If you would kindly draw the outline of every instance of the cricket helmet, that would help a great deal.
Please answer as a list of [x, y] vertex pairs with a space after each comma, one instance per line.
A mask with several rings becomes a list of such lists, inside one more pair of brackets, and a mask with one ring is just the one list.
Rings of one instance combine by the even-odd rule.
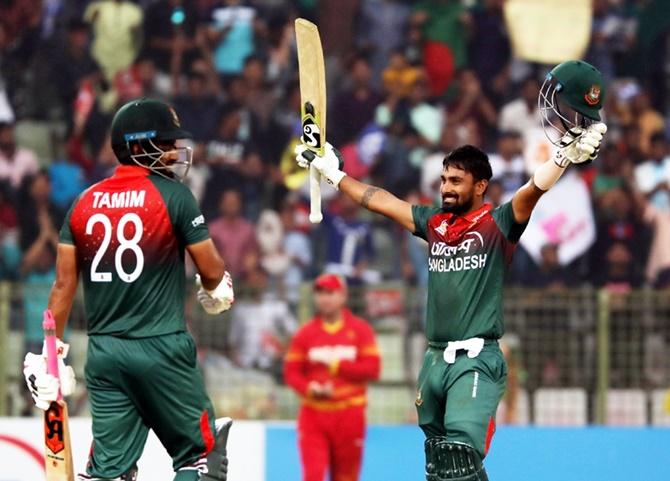
[[[111, 141], [112, 147], [117, 157], [122, 164], [135, 163], [165, 177], [181, 180], [186, 177], [192, 162], [192, 149], [188, 147], [175, 147], [169, 150], [163, 150], [160, 146], [167, 142], [192, 138], [192, 134], [182, 128], [178, 117], [174, 109], [166, 103], [153, 99], [143, 98], [128, 102], [119, 109], [112, 120], [111, 133]], [[133, 147], [134, 143], [140, 146], [139, 153]], [[177, 155], [177, 160], [172, 160], [173, 154]]]
[[[569, 130], [576, 127], [584, 128], [590, 124], [601, 120], [600, 111], [603, 105], [605, 94], [605, 87], [602, 75], [598, 70], [587, 62], [576, 60], [570, 60], [562, 63], [553, 68], [547, 75], [541, 87], [538, 99], [538, 106], [542, 121], [542, 125], [546, 135], [553, 144], [559, 145], [560, 138]], [[558, 137], [550, 135], [550, 130], [558, 133]]]

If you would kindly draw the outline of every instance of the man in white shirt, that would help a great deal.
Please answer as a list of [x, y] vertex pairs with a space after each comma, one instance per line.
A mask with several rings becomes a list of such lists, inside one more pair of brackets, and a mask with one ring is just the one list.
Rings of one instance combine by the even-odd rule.
[[16, 145], [14, 124], [9, 122], [0, 122], [0, 181], [7, 181], [13, 189], [18, 189], [26, 176], [36, 173], [39, 169], [39, 163], [36, 155], [33, 151]]
[[655, 209], [666, 213], [670, 212], [670, 157], [668, 154], [667, 140], [662, 132], [658, 132], [651, 137], [650, 148], [651, 158], [635, 168], [635, 181], [640, 192], [645, 195]]

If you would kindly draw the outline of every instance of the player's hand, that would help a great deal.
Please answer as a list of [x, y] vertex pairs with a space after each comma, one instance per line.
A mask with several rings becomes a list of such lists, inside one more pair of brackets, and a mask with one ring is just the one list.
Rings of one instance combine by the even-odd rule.
[[562, 146], [554, 153], [554, 162], [561, 167], [565, 168], [571, 163], [578, 164], [595, 160], [599, 152], [602, 141], [607, 129], [606, 123], [595, 123], [584, 129], [576, 127], [565, 133], [560, 142]]
[[319, 156], [302, 144], [297, 145], [294, 151], [296, 156], [296, 160], [299, 166], [303, 168], [308, 168], [311, 166], [317, 169], [330, 185], [337, 189], [340, 182], [346, 173], [341, 170], [343, 166], [343, 160], [339, 151], [333, 147], [330, 143], [326, 143], [325, 148], [324, 156]]
[[200, 276], [196, 274], [196, 285], [198, 286], [197, 297], [203, 308], [209, 314], [218, 314], [227, 310], [231, 307], [234, 302], [234, 295], [232, 279], [229, 273], [226, 271], [221, 282], [214, 290], [207, 290], [202, 285]]
[[307, 387], [308, 396], [317, 399], [328, 399], [332, 397], [334, 389], [332, 382], [320, 383], [316, 381], [310, 381]]
[[44, 349], [42, 354], [27, 353], [24, 359], [24, 367], [23, 372], [27, 386], [36, 405], [40, 409], [47, 410], [51, 402], [57, 400], [59, 389], [62, 395], [66, 397], [74, 393], [76, 386], [76, 380], [74, 372], [71, 366], [66, 366], [64, 360], [69, 349], [69, 345], [59, 340], [57, 341], [59, 378], [47, 373], [46, 349]]

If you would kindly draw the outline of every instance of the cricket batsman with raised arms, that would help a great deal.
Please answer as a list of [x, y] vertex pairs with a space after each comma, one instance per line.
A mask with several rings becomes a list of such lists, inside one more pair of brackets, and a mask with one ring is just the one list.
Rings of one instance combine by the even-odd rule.
[[[78, 284], [82, 279], [89, 340], [85, 373], [92, 417], [93, 442], [85, 473], [79, 475], [79, 480], [136, 480], [136, 466], [151, 428], [173, 459], [174, 481], [225, 480], [227, 473], [226, 441], [232, 421], [227, 417], [216, 421], [197, 361], [195, 343], [187, 331], [184, 318], [185, 276], [185, 250], [189, 253], [198, 270], [198, 299], [209, 314], [217, 314], [229, 308], [234, 300], [232, 282], [209, 235], [207, 225], [190, 190], [181, 182], [192, 162], [191, 148], [177, 146], [177, 141], [192, 136], [181, 128], [176, 112], [165, 103], [147, 98], [128, 102], [116, 114], [112, 122], [111, 143], [120, 165], [112, 176], [87, 189], [73, 203], [61, 228], [56, 265], [56, 280], [50, 293], [49, 306], [55, 317], [57, 336], [62, 337]], [[45, 410], [57, 394], [59, 381], [47, 373], [43, 354], [28, 354], [23, 365], [26, 381], [37, 406]], [[60, 385], [65, 396], [74, 390], [74, 374], [62, 364]], [[67, 346], [60, 342], [61, 363], [67, 352]], [[149, 472], [142, 479], [153, 479]]]
[[545, 132], [556, 148], [550, 159], [539, 166], [530, 181], [518, 190], [510, 201], [494, 209], [483, 200], [492, 174], [487, 155], [479, 149], [468, 145], [457, 148], [444, 158], [441, 180], [442, 207], [412, 205], [379, 188], [359, 182], [342, 172], [339, 154], [329, 143], [323, 156], [318, 156], [301, 145], [296, 150], [298, 164], [304, 167], [311, 165], [333, 186], [369, 210], [386, 216], [429, 243], [427, 312], [426, 331], [428, 347], [418, 381], [416, 403], [419, 424], [425, 435], [426, 481], [484, 481], [488, 478], [482, 462], [487, 453], [495, 428], [495, 412], [506, 385], [507, 368], [497, 341], [504, 333], [502, 302], [503, 280], [516, 246], [540, 197], [555, 184], [570, 164], [579, 164], [595, 159], [607, 129], [599, 114], [604, 98], [603, 77], [597, 69], [582, 61], [567, 61], [557, 66], [547, 75], [538, 100]]

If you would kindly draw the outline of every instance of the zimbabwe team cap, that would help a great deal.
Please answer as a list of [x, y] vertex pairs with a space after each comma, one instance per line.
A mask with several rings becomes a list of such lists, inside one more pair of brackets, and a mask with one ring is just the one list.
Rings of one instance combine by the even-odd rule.
[[585, 61], [572, 60], [561, 63], [549, 72], [548, 77], [556, 80], [556, 91], [565, 102], [573, 109], [589, 119], [597, 121], [601, 120], [599, 112], [603, 105], [605, 94], [604, 80], [600, 71]]
[[112, 146], [124, 145], [130, 141], [146, 139], [163, 140], [172, 140], [192, 138], [192, 133], [182, 129], [180, 121], [174, 109], [166, 103], [155, 99], [142, 98], [128, 102], [119, 109], [112, 120], [111, 135]]
[[318, 290], [337, 291], [346, 289], [346, 281], [341, 277], [337, 275], [333, 274], [322, 274], [315, 279], [314, 284], [314, 289]]

